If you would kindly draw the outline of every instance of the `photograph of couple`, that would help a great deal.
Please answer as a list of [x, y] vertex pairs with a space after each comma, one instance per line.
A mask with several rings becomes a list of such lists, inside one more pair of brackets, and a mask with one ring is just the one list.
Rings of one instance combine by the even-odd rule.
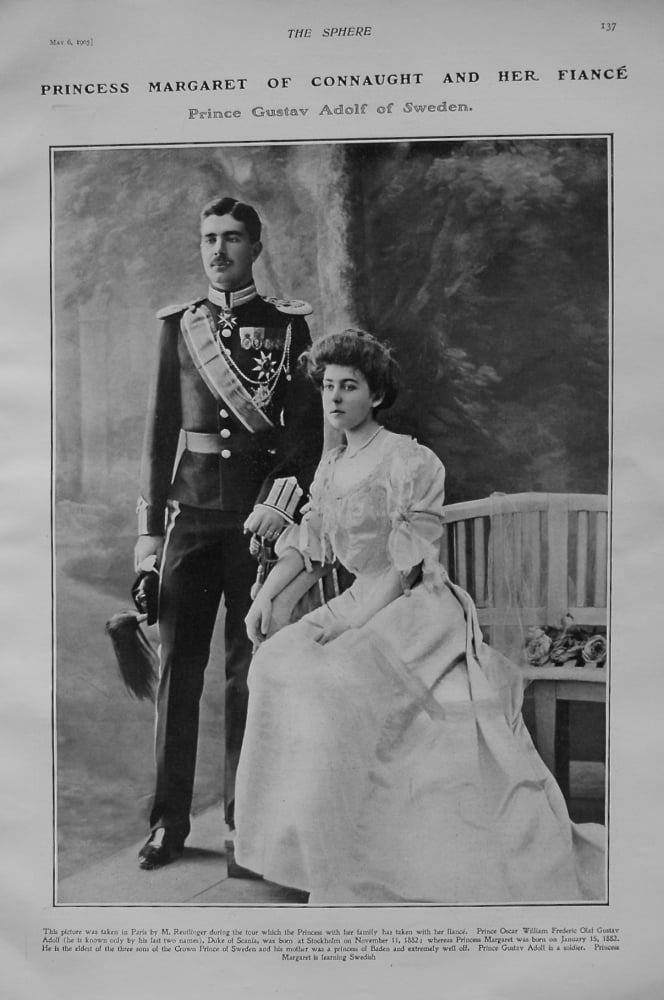
[[[606, 137], [536, 137], [218, 146], [61, 148], [53, 151], [55, 718], [55, 903], [149, 903], [358, 906], [578, 903], [607, 901], [607, 582], [609, 565], [610, 145]], [[127, 692], [128, 659], [142, 674], [141, 687]], [[103, 627], [124, 604], [122, 636]]]

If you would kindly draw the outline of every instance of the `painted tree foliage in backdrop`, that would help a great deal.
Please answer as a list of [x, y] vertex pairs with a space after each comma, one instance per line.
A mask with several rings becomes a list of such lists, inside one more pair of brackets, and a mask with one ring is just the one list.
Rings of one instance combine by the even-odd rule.
[[[202, 288], [195, 222], [200, 205], [215, 193], [228, 192], [258, 205], [266, 221], [266, 243], [258, 274], [268, 292], [303, 296], [314, 303], [313, 335], [351, 317], [394, 344], [404, 370], [404, 391], [390, 422], [416, 434], [442, 456], [448, 467], [451, 499], [522, 489], [599, 491], [606, 490], [608, 439], [608, 223], [606, 142], [601, 139], [531, 140], [177, 149], [70, 151], [57, 154], [56, 219], [56, 305], [59, 309], [58, 340], [60, 480], [66, 495], [80, 489], [75, 447], [86, 416], [80, 407], [79, 360], [90, 346], [81, 335], [79, 317], [87, 305], [96, 315], [123, 307], [144, 312], [141, 330], [109, 327], [105, 364], [111, 392], [98, 406], [106, 406], [110, 448], [134, 476], [155, 325], [150, 314], [165, 303], [193, 298]], [[344, 191], [344, 211], [335, 214], [325, 197], [333, 174]], [[344, 229], [345, 258], [326, 251]]]
[[[155, 313], [161, 306], [198, 297], [205, 289], [198, 248], [198, 212], [204, 201], [227, 193], [256, 205], [265, 221], [265, 248], [255, 272], [263, 293], [306, 298], [313, 304], [312, 335], [359, 323], [394, 344], [403, 368], [403, 392], [388, 421], [436, 449], [448, 468], [448, 501], [472, 498], [497, 490], [604, 491], [607, 485], [608, 361], [607, 143], [600, 139], [523, 140], [166, 148], [74, 149], [54, 152], [54, 230], [57, 696], [59, 873], [63, 875], [136, 839], [143, 829], [152, 787], [152, 722], [150, 705], [128, 704], [103, 627], [108, 615], [129, 603], [138, 473], [146, 400], [158, 326]], [[210, 668], [203, 711], [194, 810], [218, 800], [221, 788], [223, 696], [222, 671]]]
[[450, 499], [467, 499], [498, 491], [528, 490], [602, 492], [607, 488], [608, 424], [608, 233], [606, 144], [601, 140], [535, 140], [515, 142], [465, 142], [442, 148], [437, 144], [357, 148], [363, 187], [367, 323], [390, 339], [403, 362], [405, 387], [395, 420], [431, 444], [448, 465]]

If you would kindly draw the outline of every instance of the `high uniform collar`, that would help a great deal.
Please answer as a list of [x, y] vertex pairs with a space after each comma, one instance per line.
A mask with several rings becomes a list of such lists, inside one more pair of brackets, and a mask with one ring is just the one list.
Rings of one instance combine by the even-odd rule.
[[254, 299], [257, 295], [257, 290], [253, 282], [241, 289], [233, 291], [221, 291], [209, 286], [208, 291], [208, 300], [224, 309], [234, 309]]

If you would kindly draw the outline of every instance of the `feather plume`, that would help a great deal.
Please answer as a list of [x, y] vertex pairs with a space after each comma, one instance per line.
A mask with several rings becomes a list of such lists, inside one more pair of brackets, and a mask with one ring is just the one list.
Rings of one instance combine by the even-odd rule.
[[146, 699], [153, 700], [158, 674], [158, 655], [140, 626], [147, 616], [131, 611], [121, 611], [113, 616], [106, 624], [105, 630], [112, 642], [121, 676], [128, 691], [140, 700]]

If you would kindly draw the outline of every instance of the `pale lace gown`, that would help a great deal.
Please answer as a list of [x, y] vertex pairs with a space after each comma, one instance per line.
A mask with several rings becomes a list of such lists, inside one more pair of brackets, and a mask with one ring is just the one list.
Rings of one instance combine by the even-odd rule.
[[[409, 438], [382, 432], [380, 464], [344, 496], [335, 494], [333, 473], [343, 449], [335, 449], [323, 459], [312, 487], [312, 511], [281, 537], [280, 550], [294, 545], [310, 560], [338, 558], [357, 578], [351, 589], [262, 644], [250, 667], [249, 714], [236, 785], [237, 861], [273, 881], [310, 891], [310, 903], [331, 904], [425, 902], [445, 903], [567, 901], [604, 898], [604, 827], [571, 824], [562, 793], [537, 753], [520, 716], [522, 688], [518, 669], [483, 642], [470, 596], [452, 584], [438, 558], [444, 491], [444, 468], [432, 452]], [[423, 565], [423, 581], [376, 614], [364, 627], [350, 628], [325, 646], [314, 642], [312, 624], [347, 619], [387, 572], [395, 568], [405, 574], [418, 563]]]

